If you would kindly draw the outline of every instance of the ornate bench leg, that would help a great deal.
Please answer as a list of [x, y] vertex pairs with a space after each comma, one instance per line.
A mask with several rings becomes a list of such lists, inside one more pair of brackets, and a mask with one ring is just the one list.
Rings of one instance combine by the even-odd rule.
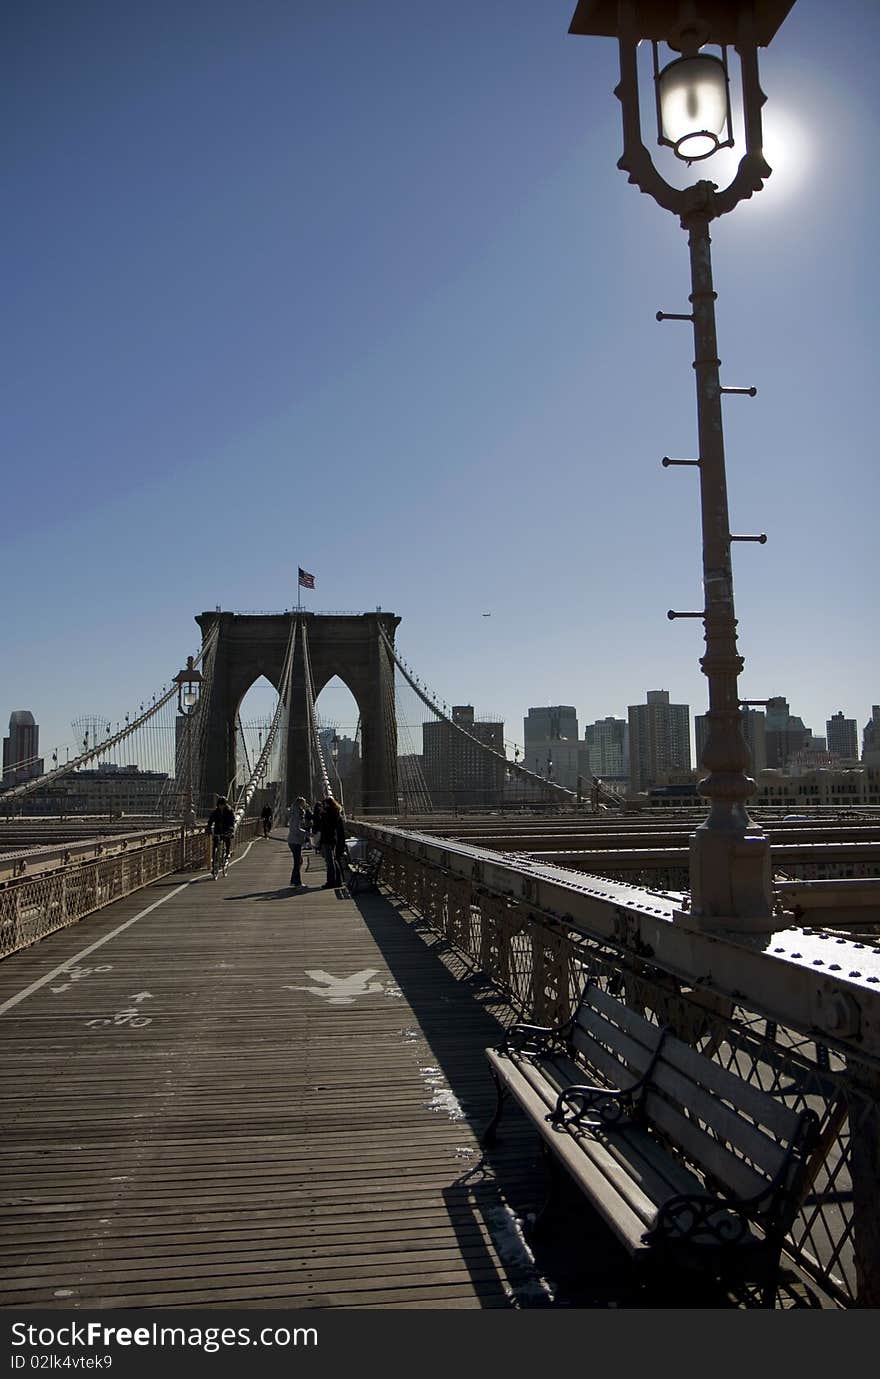
[[484, 1147], [493, 1144], [496, 1138], [496, 1131], [502, 1115], [507, 1095], [507, 1090], [492, 1068], [490, 1068], [490, 1073], [495, 1084], [497, 1097], [496, 1109], [492, 1119], [480, 1138], [480, 1144]]
[[768, 1264], [767, 1271], [761, 1285], [761, 1307], [772, 1310], [776, 1309], [777, 1291], [781, 1275], [781, 1248], [780, 1254]]
[[546, 1144], [542, 1140], [541, 1149], [545, 1167], [547, 1185], [545, 1199], [530, 1225], [529, 1234], [534, 1237], [540, 1235], [545, 1227], [548, 1214], [559, 1199], [562, 1170], [555, 1157], [551, 1152]]

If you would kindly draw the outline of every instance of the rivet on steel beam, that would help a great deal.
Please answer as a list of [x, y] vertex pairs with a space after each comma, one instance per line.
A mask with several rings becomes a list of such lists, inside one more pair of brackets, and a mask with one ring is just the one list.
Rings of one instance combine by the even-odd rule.
[[719, 388], [720, 393], [725, 394], [747, 395], [753, 398], [757, 393], [757, 388], [753, 386], [751, 387], [723, 386]]
[[667, 611], [667, 619], [673, 620], [680, 618], [697, 618], [701, 619], [705, 617], [705, 612], [677, 611], [671, 609]]
[[763, 533], [759, 535], [735, 535], [731, 534], [728, 539], [732, 542], [734, 541], [743, 542], [756, 542], [760, 544], [766, 544], [767, 540], [767, 535]]

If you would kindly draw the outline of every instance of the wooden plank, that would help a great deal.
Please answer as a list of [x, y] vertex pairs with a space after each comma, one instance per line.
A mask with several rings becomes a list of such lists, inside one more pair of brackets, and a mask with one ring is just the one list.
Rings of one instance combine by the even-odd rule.
[[[697, 1131], [703, 1134], [707, 1143], [699, 1158], [707, 1167], [711, 1159], [714, 1173], [727, 1162], [714, 1155], [712, 1148], [720, 1140], [740, 1151], [764, 1180], [772, 1179], [784, 1161], [787, 1146], [782, 1146], [763, 1133], [761, 1129], [740, 1115], [736, 1109], [727, 1106], [713, 1093], [706, 1090], [665, 1063], [661, 1057], [652, 1079], [652, 1085], [669, 1097], [673, 1115], [680, 1110], [690, 1132]], [[698, 1142], [690, 1137], [688, 1142], [693, 1146]], [[667, 1132], [675, 1139], [675, 1131], [671, 1129]], [[669, 1126], [677, 1123], [670, 1119]]]
[[694, 1082], [728, 1101], [753, 1118], [756, 1123], [788, 1143], [796, 1133], [801, 1113], [787, 1106], [778, 1098], [769, 1096], [766, 1091], [749, 1083], [728, 1069], [705, 1058], [698, 1051], [671, 1035], [664, 1045], [662, 1060], [683, 1073]]
[[2, 1305], [20, 1307], [512, 1307], [524, 1285], [541, 1290], [539, 1272], [513, 1230], [507, 1192], [539, 1198], [543, 1177], [528, 1129], [514, 1117], [509, 1138], [477, 1177], [479, 1133], [491, 1114], [492, 1092], [480, 1051], [502, 1032], [471, 992], [379, 894], [353, 901], [315, 888], [295, 897], [286, 885], [290, 857], [282, 843], [259, 841], [224, 881], [197, 881], [114, 937], [113, 930], [180, 885], [181, 877], [130, 897], [0, 964], [0, 1004], [37, 985], [3, 1015], [2, 1120]]

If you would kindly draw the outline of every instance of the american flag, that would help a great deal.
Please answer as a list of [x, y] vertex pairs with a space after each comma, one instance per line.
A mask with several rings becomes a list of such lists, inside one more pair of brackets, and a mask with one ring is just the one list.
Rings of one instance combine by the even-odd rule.
[[315, 589], [315, 578], [312, 574], [307, 572], [298, 566], [298, 582], [299, 586], [311, 589]]

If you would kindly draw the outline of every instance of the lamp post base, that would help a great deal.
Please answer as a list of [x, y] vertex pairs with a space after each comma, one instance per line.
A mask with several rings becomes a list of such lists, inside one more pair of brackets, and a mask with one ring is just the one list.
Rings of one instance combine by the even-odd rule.
[[759, 828], [750, 827], [741, 832], [718, 831], [703, 825], [692, 834], [690, 846], [690, 909], [676, 915], [677, 921], [703, 931], [722, 930], [749, 933], [769, 933], [784, 926], [773, 912], [769, 841]]

